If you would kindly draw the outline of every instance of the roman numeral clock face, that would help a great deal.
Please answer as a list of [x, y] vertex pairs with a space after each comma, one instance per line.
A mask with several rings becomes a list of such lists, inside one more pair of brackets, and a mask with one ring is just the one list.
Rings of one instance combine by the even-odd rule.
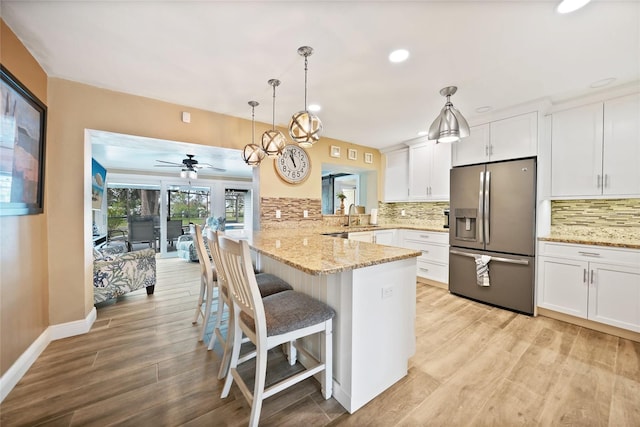
[[282, 154], [279, 156], [274, 164], [278, 175], [285, 181], [292, 184], [298, 184], [303, 182], [309, 177], [311, 166], [309, 157], [306, 151], [302, 148], [296, 145], [287, 145], [284, 149]]

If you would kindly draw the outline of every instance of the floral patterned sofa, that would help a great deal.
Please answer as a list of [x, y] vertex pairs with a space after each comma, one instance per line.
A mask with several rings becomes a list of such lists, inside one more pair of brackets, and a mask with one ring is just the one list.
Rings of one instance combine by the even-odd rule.
[[106, 248], [102, 250], [94, 250], [94, 272], [93, 276], [94, 292], [94, 305], [138, 289], [145, 288], [148, 295], [153, 294], [156, 282], [156, 253], [153, 247], [139, 251], [120, 253], [115, 250]]

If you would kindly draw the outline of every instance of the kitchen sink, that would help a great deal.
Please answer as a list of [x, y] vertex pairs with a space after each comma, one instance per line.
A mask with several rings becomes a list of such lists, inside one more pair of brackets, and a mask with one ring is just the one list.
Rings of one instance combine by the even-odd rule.
[[324, 236], [336, 237], [343, 238], [348, 238], [348, 232], [336, 232], [334, 233], [323, 233]]

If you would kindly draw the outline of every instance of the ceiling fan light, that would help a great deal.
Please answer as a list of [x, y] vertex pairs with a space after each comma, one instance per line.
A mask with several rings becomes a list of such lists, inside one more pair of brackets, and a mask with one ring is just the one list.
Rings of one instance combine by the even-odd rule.
[[571, 13], [585, 6], [591, 0], [563, 0], [557, 5], [556, 11], [561, 14]]
[[242, 153], [242, 157], [246, 164], [252, 167], [256, 167], [260, 165], [261, 161], [265, 158], [265, 152], [261, 147], [256, 144], [247, 144], [244, 148]]
[[289, 133], [292, 139], [302, 147], [310, 147], [318, 141], [323, 128], [322, 122], [320, 120], [316, 115], [306, 110], [298, 112], [292, 116], [289, 126]]

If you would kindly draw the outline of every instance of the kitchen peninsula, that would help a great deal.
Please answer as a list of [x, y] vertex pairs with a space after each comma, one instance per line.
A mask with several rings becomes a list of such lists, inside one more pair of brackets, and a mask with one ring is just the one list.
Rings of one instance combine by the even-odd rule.
[[[415, 353], [416, 259], [421, 253], [417, 251], [356, 241], [321, 235], [317, 230], [286, 230], [257, 231], [246, 237], [255, 254], [259, 270], [277, 275], [287, 281], [296, 289], [328, 303], [337, 313], [333, 326], [333, 397], [350, 412], [354, 412], [407, 374], [408, 360]], [[320, 337], [314, 337], [303, 344], [309, 351], [319, 355]]]

